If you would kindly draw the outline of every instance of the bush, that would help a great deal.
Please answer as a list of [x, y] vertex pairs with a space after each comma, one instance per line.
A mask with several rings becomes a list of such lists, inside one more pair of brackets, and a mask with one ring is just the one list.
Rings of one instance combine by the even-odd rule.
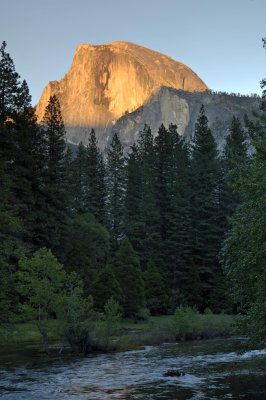
[[176, 340], [189, 340], [218, 337], [219, 336], [229, 336], [233, 331], [233, 317], [227, 315], [219, 314], [212, 314], [210, 310], [207, 310], [205, 314], [201, 314], [196, 310], [190, 307], [180, 307], [177, 308], [173, 317], [172, 324], [172, 329], [175, 336]]
[[120, 306], [118, 302], [117, 302], [111, 297], [105, 305], [105, 312], [102, 314], [100, 314], [100, 319], [95, 323], [93, 335], [96, 346], [101, 350], [108, 351], [117, 349], [119, 346], [120, 324], [121, 319]]
[[202, 322], [198, 312], [190, 307], [178, 307], [175, 312], [173, 319], [173, 323], [174, 327], [176, 340], [188, 340], [195, 339], [199, 335], [202, 330]]

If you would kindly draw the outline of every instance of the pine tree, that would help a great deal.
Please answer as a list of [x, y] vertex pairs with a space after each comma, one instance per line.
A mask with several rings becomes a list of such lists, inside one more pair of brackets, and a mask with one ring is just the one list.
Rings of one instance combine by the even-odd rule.
[[[191, 195], [191, 200], [193, 224], [192, 228], [193, 252], [193, 266], [197, 271], [200, 283], [195, 285], [200, 290], [196, 297], [198, 305], [201, 310], [207, 307], [212, 307], [211, 298], [215, 290], [218, 283], [222, 281], [221, 270], [218, 261], [218, 254], [221, 240], [220, 229], [217, 221], [218, 217], [217, 184], [216, 186], [218, 168], [216, 144], [211, 131], [208, 126], [208, 120], [205, 114], [204, 106], [202, 104], [196, 124], [191, 154], [192, 185], [193, 191]], [[216, 281], [219, 275], [220, 280]]]
[[172, 191], [169, 209], [171, 212], [168, 225], [168, 234], [165, 243], [165, 248], [164, 253], [166, 254], [168, 275], [170, 278], [172, 292], [171, 301], [173, 310], [181, 304], [191, 304], [193, 293], [193, 284], [195, 279], [191, 257], [192, 245], [191, 240], [192, 220], [190, 199], [191, 189], [191, 177], [189, 167], [189, 158], [188, 150], [181, 138], [177, 134], [175, 125], [169, 125], [169, 133], [175, 136], [175, 143], [173, 147], [173, 155], [174, 159], [173, 166]]
[[86, 213], [87, 211], [85, 195], [86, 186], [85, 181], [85, 175], [87, 160], [87, 153], [84, 145], [80, 142], [77, 149], [76, 157], [73, 158], [70, 166], [69, 175], [69, 182], [71, 197], [72, 208], [76, 214], [81, 214]]
[[141, 264], [143, 268], [146, 265], [149, 259], [156, 257], [158, 242], [160, 238], [159, 234], [158, 221], [159, 217], [158, 210], [156, 203], [155, 168], [155, 153], [153, 136], [149, 126], [145, 125], [143, 131], [139, 131], [139, 138], [137, 143], [139, 156], [138, 161], [140, 165], [141, 179], [140, 196], [141, 194], [140, 205], [140, 219], [143, 228], [142, 237], [142, 243], [141, 248], [138, 248]]
[[266, 341], [265, 323], [266, 311], [265, 303], [266, 289], [266, 270], [265, 266], [266, 250], [266, 139], [266, 115], [264, 105], [265, 95], [262, 102], [262, 108], [263, 112], [260, 118], [253, 126], [253, 135], [258, 128], [258, 134], [252, 143], [256, 150], [252, 160], [250, 160], [250, 167], [245, 178], [237, 188], [241, 191], [240, 195], [243, 200], [236, 210], [231, 219], [231, 227], [226, 237], [222, 252], [222, 257], [225, 271], [230, 280], [231, 292], [234, 302], [238, 306], [238, 310], [244, 314], [242, 318], [242, 330], [243, 334], [247, 334], [249, 338], [249, 343], [252, 347], [257, 346], [265, 347]]
[[146, 271], [143, 273], [143, 277], [145, 286], [145, 295], [147, 306], [150, 311], [152, 315], [163, 314], [167, 313], [169, 305], [169, 293], [168, 295], [169, 290], [167, 286], [166, 282], [163, 277], [160, 273], [153, 260], [149, 260]]
[[[241, 204], [233, 215], [231, 221], [231, 228], [227, 235], [222, 251], [222, 257], [224, 268], [230, 280], [232, 297], [238, 306], [239, 311], [243, 313], [241, 324], [242, 331], [249, 339], [249, 345], [252, 347], [260, 347], [264, 348], [266, 344], [266, 332], [265, 328], [266, 310], [265, 304], [266, 288], [266, 270], [265, 266], [266, 250], [266, 137], [266, 79], [264, 78], [261, 82], [262, 93], [261, 112], [258, 116], [257, 120], [253, 122], [248, 121], [249, 134], [252, 139], [252, 144], [255, 148], [255, 152], [250, 160], [250, 167], [246, 172], [245, 180], [242, 180], [238, 186], [238, 190], [240, 190], [240, 195], [243, 200]], [[263, 46], [266, 50], [266, 39], [263, 39]]]
[[115, 247], [121, 238], [123, 234], [123, 222], [124, 208], [125, 186], [125, 160], [123, 154], [123, 148], [117, 134], [114, 134], [111, 144], [110, 148], [107, 155], [107, 164], [106, 168], [107, 174], [107, 198], [106, 200], [108, 213], [107, 214], [108, 225], [112, 235]]
[[[26, 156], [23, 151], [24, 142], [26, 138], [30, 137], [31, 133], [28, 133], [34, 121], [34, 114], [32, 109], [30, 106], [31, 97], [29, 93], [28, 86], [24, 80], [21, 85], [19, 74], [16, 72], [14, 63], [10, 55], [6, 51], [6, 43], [3, 41], [0, 51], [0, 122], [1, 126], [0, 139], [0, 161], [5, 168], [5, 171], [9, 173], [12, 180], [13, 178], [14, 170], [18, 168], [16, 161], [20, 156], [22, 159], [22, 154]], [[25, 145], [29, 154], [30, 147], [28, 141]]]
[[138, 254], [142, 251], [142, 245], [144, 226], [143, 222], [141, 218], [141, 210], [142, 204], [141, 200], [142, 190], [142, 184], [141, 167], [139, 159], [138, 149], [136, 145], [133, 145], [127, 159], [126, 168], [126, 183], [125, 206], [125, 216], [124, 229], [125, 233], [129, 239]]
[[127, 238], [124, 238], [115, 254], [112, 264], [112, 268], [115, 274], [117, 280], [122, 290], [124, 299], [123, 305], [124, 311], [124, 315], [127, 317], [134, 317], [138, 312], [144, 305], [144, 286], [139, 263], [138, 257]]
[[231, 124], [229, 135], [227, 136], [224, 151], [224, 165], [225, 185], [226, 207], [226, 216], [229, 217], [232, 215], [236, 208], [240, 203], [241, 199], [235, 187], [240, 180], [244, 178], [247, 172], [248, 165], [249, 161], [247, 151], [248, 153], [247, 137], [244, 131], [238, 118], [233, 117]]
[[66, 151], [66, 134], [60, 108], [60, 104], [56, 96], [51, 96], [45, 111], [44, 117], [42, 122], [47, 145], [47, 167], [44, 185], [45, 201], [45, 209], [43, 225], [42, 239], [47, 246], [55, 251], [57, 256], [60, 255], [56, 252], [67, 235], [69, 212], [69, 201], [65, 183], [66, 183], [65, 157]]
[[97, 141], [93, 128], [90, 134], [89, 142], [88, 146], [86, 150], [86, 161], [84, 174], [85, 176], [85, 196], [86, 208], [87, 212], [92, 213], [99, 222], [104, 223], [106, 219], [105, 216], [105, 172], [103, 160], [102, 156], [97, 146]]
[[161, 271], [167, 276], [167, 261], [164, 256], [165, 248], [165, 242], [168, 236], [168, 230], [172, 215], [172, 209], [170, 208], [173, 184], [172, 164], [173, 158], [173, 151], [174, 143], [169, 133], [165, 127], [161, 125], [158, 131], [158, 134], [155, 139], [155, 180], [156, 200], [156, 204], [158, 211], [158, 237], [159, 237], [157, 250], [157, 254], [155, 260]]
[[107, 263], [109, 257], [110, 237], [105, 227], [95, 220], [95, 218], [90, 214], [82, 213], [84, 214], [76, 214], [71, 220], [68, 237], [66, 238], [64, 246], [64, 264], [68, 270], [78, 273], [84, 283], [84, 291], [86, 295], [89, 295], [93, 284], [100, 271], [104, 269]]
[[104, 307], [107, 302], [111, 297], [119, 303], [123, 305], [123, 294], [120, 286], [111, 267], [107, 266], [100, 271], [96, 279], [93, 284], [91, 289], [91, 293], [93, 297], [93, 304], [95, 309], [99, 311], [104, 311]]
[[158, 249], [157, 264], [164, 273], [169, 279], [169, 281], [176, 280], [174, 269], [176, 269], [176, 257], [175, 250], [176, 244], [172, 237], [173, 226], [175, 222], [176, 216], [175, 217], [176, 208], [174, 200], [174, 196], [178, 177], [178, 150], [180, 140], [175, 125], [170, 125], [168, 131], [162, 124], [158, 131], [158, 135], [155, 139], [155, 173], [156, 203], [158, 210], [159, 233], [160, 237]]
[[19, 110], [20, 100], [19, 102], [20, 84], [20, 78], [19, 74], [15, 70], [15, 66], [10, 54], [6, 52], [6, 42], [4, 41], [1, 46], [0, 51], [0, 123], [5, 122], [7, 118], [11, 118]]
[[[14, 142], [17, 150], [14, 157], [13, 169], [14, 179], [14, 190], [17, 201], [17, 211], [18, 215], [23, 221], [24, 226], [23, 235], [23, 240], [31, 246], [38, 247], [38, 244], [39, 214], [42, 208], [41, 205], [44, 201], [43, 187], [44, 183], [44, 176], [46, 172], [46, 150], [47, 150], [45, 138], [42, 130], [37, 124], [34, 110], [28, 105], [30, 97], [23, 96], [25, 102], [24, 107], [24, 111], [16, 115], [14, 118], [15, 123], [13, 127]], [[26, 93], [28, 93], [27, 87], [25, 82], [24, 88]]]

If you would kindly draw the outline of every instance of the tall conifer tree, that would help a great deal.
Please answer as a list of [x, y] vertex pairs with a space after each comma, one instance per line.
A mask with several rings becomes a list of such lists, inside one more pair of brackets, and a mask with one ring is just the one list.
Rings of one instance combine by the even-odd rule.
[[120, 244], [118, 249], [115, 254], [112, 264], [112, 268], [119, 284], [122, 290], [124, 299], [123, 303], [124, 313], [126, 317], [134, 317], [140, 310], [144, 305], [144, 285], [141, 273], [138, 257], [127, 238], [124, 238]]
[[50, 248], [59, 250], [60, 244], [64, 240], [64, 236], [67, 235], [67, 231], [69, 212], [69, 204], [68, 193], [66, 189], [66, 171], [65, 166], [66, 144], [66, 133], [61, 113], [60, 104], [58, 99], [54, 94], [50, 99], [45, 111], [44, 117], [42, 122], [47, 145], [47, 167], [44, 185], [45, 201], [45, 209], [42, 234], [44, 243]]
[[107, 204], [107, 215], [108, 225], [112, 235], [114, 244], [117, 245], [118, 241], [122, 238], [123, 232], [124, 201], [125, 195], [125, 159], [123, 155], [123, 148], [119, 139], [118, 135], [115, 133], [111, 143], [111, 145], [107, 155], [107, 164], [106, 168], [107, 174], [107, 196], [106, 200]]
[[85, 182], [85, 199], [87, 212], [92, 213], [98, 221], [102, 223], [106, 221], [105, 214], [105, 172], [103, 160], [102, 156], [97, 146], [97, 142], [95, 133], [93, 129], [90, 134], [89, 142], [88, 146], [86, 150], [86, 161], [84, 174]]
[[217, 181], [218, 165], [216, 144], [211, 131], [208, 126], [208, 120], [206, 116], [204, 107], [202, 104], [195, 128], [191, 154], [192, 186], [193, 190], [191, 198], [191, 202], [193, 223], [193, 234], [192, 238], [193, 242], [193, 267], [195, 268], [199, 280], [198, 285], [195, 283], [198, 288], [198, 293], [195, 299], [200, 309], [213, 306], [214, 299], [212, 300], [215, 290], [217, 293], [217, 280], [219, 276], [222, 280], [221, 273], [221, 269], [218, 262], [218, 254], [220, 247], [221, 235], [218, 220]]

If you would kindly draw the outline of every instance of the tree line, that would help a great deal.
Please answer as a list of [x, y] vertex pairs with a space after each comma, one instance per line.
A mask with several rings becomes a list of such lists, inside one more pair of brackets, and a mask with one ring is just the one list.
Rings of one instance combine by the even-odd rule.
[[[176, 125], [160, 126], [155, 138], [148, 126], [144, 126], [130, 152], [125, 156], [119, 137], [115, 133], [105, 158], [98, 149], [95, 131], [91, 131], [88, 145], [79, 144], [75, 156], [67, 146], [65, 129], [57, 96], [50, 97], [41, 125], [37, 124], [27, 84], [19, 76], [3, 41], [0, 51], [0, 189], [1, 193], [0, 216], [0, 322], [37, 317], [40, 325], [45, 318], [65, 314], [69, 304], [84, 305], [80, 315], [85, 314], [87, 305], [102, 313], [109, 299], [114, 299], [125, 317], [142, 318], [149, 312], [154, 315], [171, 313], [180, 305], [193, 306], [202, 312], [207, 309], [217, 312], [239, 310], [250, 311], [257, 293], [254, 282], [252, 294], [241, 293], [243, 281], [248, 282], [241, 256], [257, 243], [249, 241], [250, 228], [257, 230], [256, 235], [260, 234], [261, 223], [258, 219], [261, 205], [256, 203], [252, 189], [255, 181], [263, 183], [262, 167], [265, 154], [265, 117], [260, 116], [257, 123], [244, 128], [237, 118], [233, 118], [223, 154], [219, 154], [202, 104], [195, 126], [193, 140], [189, 145], [179, 136]], [[256, 260], [247, 258], [247, 267], [255, 279], [251, 261], [256, 264]], [[248, 154], [249, 140], [253, 140], [256, 152]], [[263, 186], [256, 193], [256, 199], [264, 198]], [[237, 288], [232, 299], [232, 282]], [[250, 223], [239, 224], [246, 219]]]

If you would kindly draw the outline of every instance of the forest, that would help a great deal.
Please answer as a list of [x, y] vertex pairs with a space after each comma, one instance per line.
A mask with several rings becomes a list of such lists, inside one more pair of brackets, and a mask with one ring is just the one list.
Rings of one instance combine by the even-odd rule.
[[88, 146], [80, 144], [74, 152], [68, 145], [58, 97], [51, 97], [41, 124], [37, 124], [28, 86], [16, 71], [14, 63], [3, 41], [0, 51], [0, 325], [36, 320], [45, 342], [47, 334], [46, 322], [50, 319], [63, 320], [68, 340], [84, 333], [84, 321], [103, 314], [115, 320], [118, 315], [137, 321], [156, 315], [174, 314], [177, 309], [193, 309], [200, 313], [235, 314], [240, 315], [238, 325], [242, 333], [249, 338], [252, 345], [266, 346], [266, 79], [261, 82], [262, 91], [261, 110], [252, 120], [233, 118], [223, 153], [219, 153], [212, 133], [208, 125], [205, 106], [201, 106], [191, 143], [187, 143], [179, 136], [176, 125], [160, 126], [155, 138], [148, 125], [144, 126], [129, 154], [125, 154], [118, 135], [114, 135], [110, 146], [103, 155], [99, 150], [95, 132], [91, 131]]

